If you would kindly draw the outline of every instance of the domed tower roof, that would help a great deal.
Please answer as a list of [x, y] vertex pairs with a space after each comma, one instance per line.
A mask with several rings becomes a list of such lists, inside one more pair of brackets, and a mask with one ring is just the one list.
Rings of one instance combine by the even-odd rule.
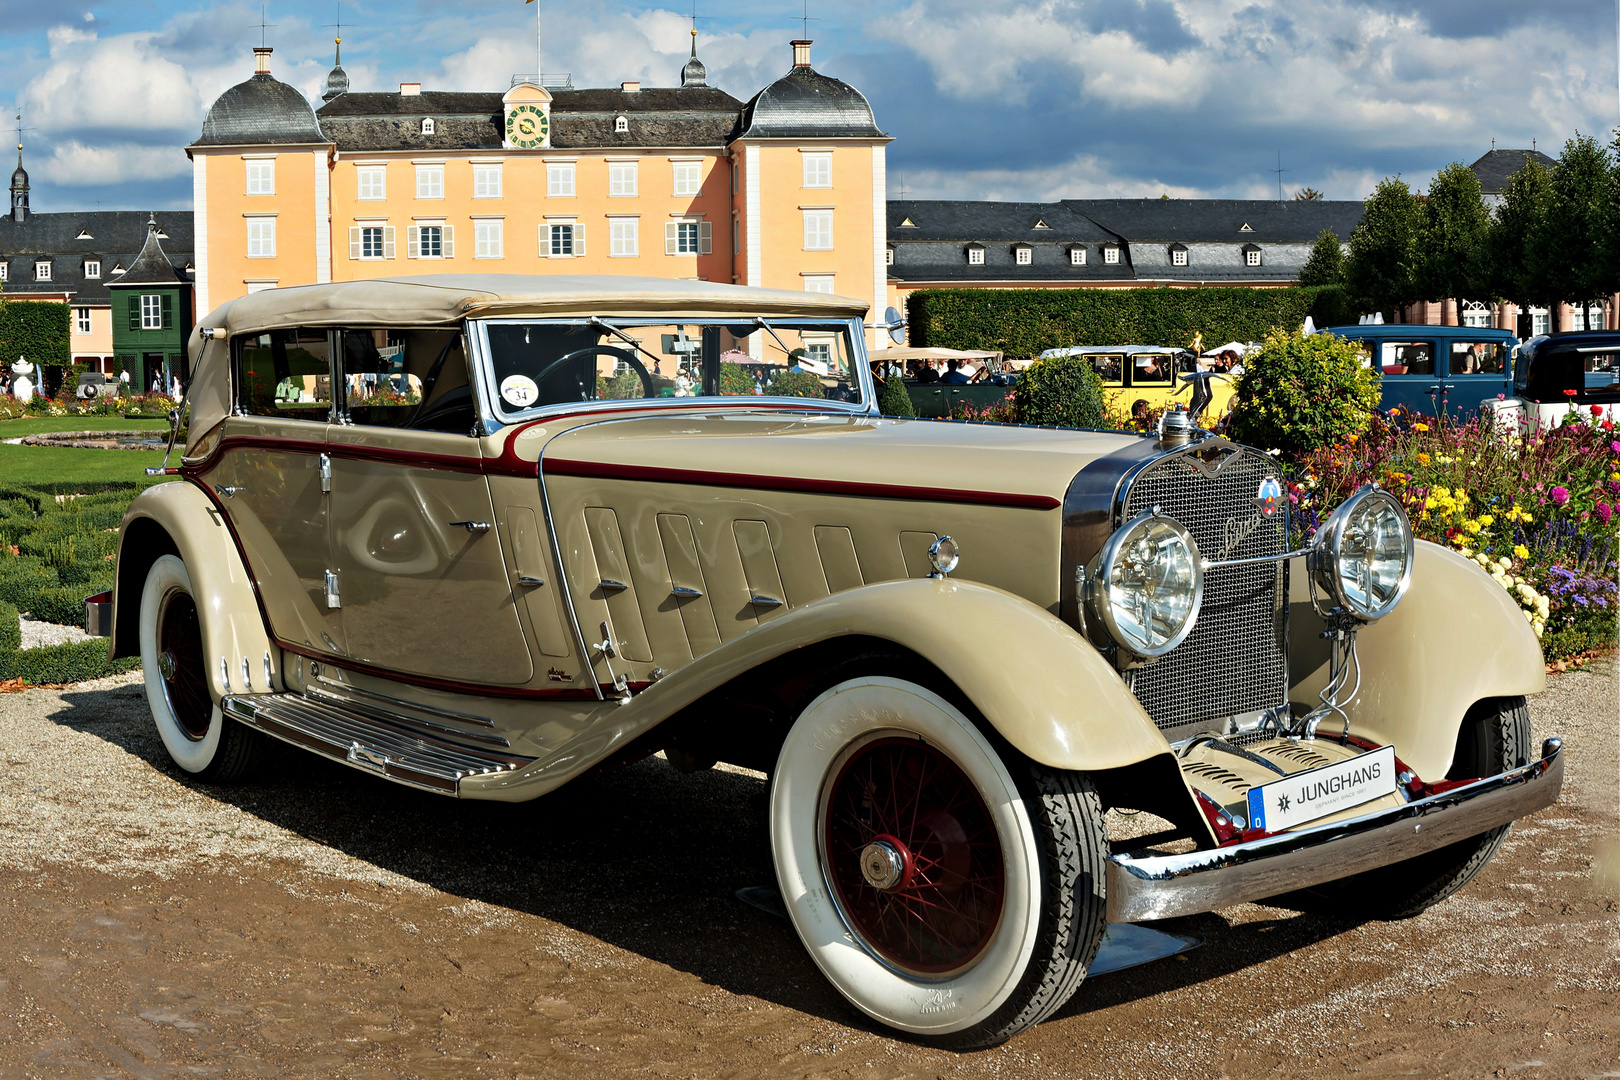
[[843, 137], [866, 138], [887, 138], [876, 125], [870, 104], [861, 92], [841, 80], [820, 74], [810, 66], [808, 41], [794, 41], [794, 67], [789, 73], [767, 86], [745, 105], [741, 117], [737, 138], [779, 138], [812, 139]]
[[706, 87], [706, 66], [696, 57], [696, 46], [697, 32], [695, 27], [692, 31], [692, 46], [690, 58], [683, 68], [681, 83], [681, 88], [696, 87]]
[[22, 148], [19, 144], [18, 164], [11, 178], [11, 190], [27, 190], [29, 186], [29, 177], [22, 164]]
[[336, 50], [334, 66], [327, 76], [325, 90], [322, 96], [323, 101], [330, 101], [350, 90], [350, 80], [341, 65], [341, 38], [336, 38], [335, 42]]
[[298, 90], [273, 78], [269, 72], [269, 47], [256, 47], [257, 69], [250, 79], [230, 88], [215, 101], [204, 120], [201, 133], [194, 146], [328, 143], [322, 133], [311, 106]]

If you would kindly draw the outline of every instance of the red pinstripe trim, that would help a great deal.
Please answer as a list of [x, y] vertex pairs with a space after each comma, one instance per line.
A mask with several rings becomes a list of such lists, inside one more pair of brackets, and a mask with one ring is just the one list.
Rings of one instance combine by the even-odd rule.
[[479, 473], [485, 471], [485, 464], [481, 458], [418, 452], [313, 440], [288, 439], [276, 437], [239, 435], [224, 438], [206, 460], [184, 468], [184, 475], [195, 476], [212, 468], [227, 450], [250, 449], [263, 449], [296, 454], [316, 454], [325, 453], [334, 458], [426, 467], [451, 471]]
[[1042, 510], [1058, 509], [1062, 501], [1051, 496], [1014, 493], [971, 491], [939, 488], [702, 471], [548, 458], [543, 461], [546, 474], [596, 478], [737, 488], [985, 505]]

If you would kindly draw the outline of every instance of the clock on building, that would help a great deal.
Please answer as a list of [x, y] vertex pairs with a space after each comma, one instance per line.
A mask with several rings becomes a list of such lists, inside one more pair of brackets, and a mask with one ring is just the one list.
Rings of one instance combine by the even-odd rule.
[[510, 106], [506, 116], [506, 140], [509, 145], [519, 148], [536, 148], [545, 144], [548, 135], [549, 119], [539, 106], [523, 103]]

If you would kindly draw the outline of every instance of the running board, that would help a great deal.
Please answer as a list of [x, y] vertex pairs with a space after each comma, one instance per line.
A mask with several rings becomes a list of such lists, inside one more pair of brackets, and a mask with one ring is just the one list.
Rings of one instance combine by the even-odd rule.
[[386, 721], [370, 708], [362, 712], [292, 693], [226, 696], [220, 704], [224, 713], [266, 734], [362, 770], [410, 786], [458, 797], [460, 781], [465, 777], [517, 770], [533, 760], [481, 747], [464, 746], [405, 729], [410, 718], [401, 718], [400, 726]]

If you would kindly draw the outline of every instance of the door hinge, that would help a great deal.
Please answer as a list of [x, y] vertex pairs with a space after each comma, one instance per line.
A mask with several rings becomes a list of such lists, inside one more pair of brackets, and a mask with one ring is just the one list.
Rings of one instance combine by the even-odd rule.
[[326, 606], [330, 609], [336, 609], [341, 607], [338, 578], [337, 574], [328, 569], [325, 573], [325, 598]]
[[323, 452], [319, 458], [319, 472], [321, 491], [328, 494], [331, 489], [331, 481], [332, 473], [330, 456]]

